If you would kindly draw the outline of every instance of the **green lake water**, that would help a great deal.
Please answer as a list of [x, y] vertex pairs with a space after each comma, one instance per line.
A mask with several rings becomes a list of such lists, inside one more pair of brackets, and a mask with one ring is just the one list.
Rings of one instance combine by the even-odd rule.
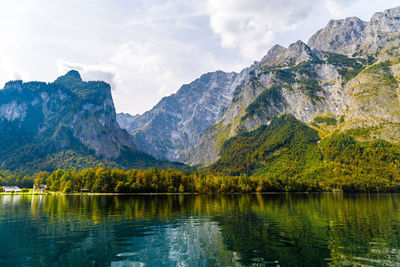
[[22, 196], [0, 195], [0, 266], [335, 266], [339, 265], [400, 266], [400, 194], [326, 194], [213, 195], [107, 196]]

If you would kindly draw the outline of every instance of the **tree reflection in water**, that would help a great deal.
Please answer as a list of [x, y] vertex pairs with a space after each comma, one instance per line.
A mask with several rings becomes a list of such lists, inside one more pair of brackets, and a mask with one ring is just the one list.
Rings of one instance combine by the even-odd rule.
[[213, 195], [92, 196], [75, 195], [45, 196], [0, 196], [0, 266], [25, 264], [29, 265], [102, 266], [140, 265], [193, 266], [275, 266], [313, 266], [358, 264], [371, 265], [399, 265], [399, 206], [400, 194], [324, 194]]

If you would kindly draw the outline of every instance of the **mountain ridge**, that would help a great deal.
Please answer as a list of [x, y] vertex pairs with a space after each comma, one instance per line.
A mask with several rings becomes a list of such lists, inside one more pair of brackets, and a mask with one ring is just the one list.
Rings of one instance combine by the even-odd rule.
[[[368, 129], [371, 138], [377, 138], [393, 142], [398, 142], [397, 134], [400, 130], [397, 124], [398, 119], [395, 113], [398, 100], [397, 88], [400, 68], [398, 63], [400, 40], [400, 7], [373, 14], [370, 21], [366, 22], [354, 17], [338, 20], [332, 20], [324, 27], [311, 36], [307, 43], [298, 41], [286, 47], [274, 45], [261, 60], [241, 72], [243, 76], [232, 92], [231, 102], [223, 108], [223, 111], [213, 124], [209, 125], [192, 144], [188, 146], [178, 159], [192, 165], [208, 165], [217, 161], [222, 146], [228, 139], [240, 133], [252, 130], [266, 123], [275, 116], [284, 113], [294, 115], [297, 119], [314, 127], [323, 136], [329, 135], [332, 131], [353, 131], [359, 140], [365, 140], [358, 129]], [[320, 117], [328, 121], [336, 120], [335, 126], [314, 122]], [[168, 129], [158, 128], [159, 134], [168, 134]], [[378, 95], [372, 88], [380, 88]], [[384, 107], [384, 111], [379, 112], [377, 107]], [[187, 134], [193, 134], [190, 130]]]

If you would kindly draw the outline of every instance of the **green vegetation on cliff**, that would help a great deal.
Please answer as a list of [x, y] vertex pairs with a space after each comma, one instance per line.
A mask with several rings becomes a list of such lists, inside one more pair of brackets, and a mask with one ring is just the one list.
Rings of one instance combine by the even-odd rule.
[[326, 57], [326, 62], [329, 64], [335, 65], [335, 66], [339, 67], [338, 72], [342, 77], [344, 82], [347, 82], [353, 78], [364, 69], [368, 61], [362, 58], [351, 58], [344, 55], [339, 54], [335, 53], [326, 53], [327, 59]]
[[277, 86], [273, 86], [265, 90], [246, 108], [246, 114], [240, 119], [243, 121], [256, 115], [268, 118], [273, 116], [275, 110], [275, 106], [283, 106], [282, 101], [282, 97], [280, 92], [280, 88]]
[[260, 168], [274, 168], [273, 172], [277, 174], [288, 171], [293, 172], [297, 172], [304, 168], [304, 164], [310, 164], [309, 159], [318, 160], [322, 157], [316, 143], [319, 139], [318, 132], [310, 128], [299, 121], [291, 115], [284, 115], [282, 116], [273, 118], [269, 125], [264, 125], [251, 132], [245, 133], [232, 138], [225, 143], [222, 148], [220, 158], [211, 168], [213, 171], [225, 173], [229, 175], [239, 175], [243, 173], [250, 175]]

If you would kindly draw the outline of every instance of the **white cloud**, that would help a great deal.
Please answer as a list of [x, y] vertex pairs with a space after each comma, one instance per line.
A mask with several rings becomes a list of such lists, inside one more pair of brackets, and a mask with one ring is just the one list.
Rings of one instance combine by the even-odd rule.
[[135, 42], [130, 42], [125, 44], [121, 45], [115, 56], [110, 59], [112, 63], [121, 67], [121, 69], [126, 69], [131, 75], [137, 83], [137, 85], [131, 83], [131, 87], [135, 87], [139, 84], [150, 89], [156, 86], [161, 88], [158, 89], [161, 94], [171, 81], [172, 72], [171, 71], [174, 67], [160, 52], [159, 47], [151, 43]]
[[[162, 96], [168, 94], [177, 89], [181, 80], [178, 72], [174, 72], [177, 66], [168, 58], [172, 56], [172, 53], [163, 53], [158, 45], [150, 43], [140, 42], [129, 42], [118, 47], [113, 57], [110, 59], [110, 63], [118, 69], [118, 74], [123, 81], [120, 87], [116, 89], [114, 95], [115, 99], [119, 104], [119, 110], [126, 111], [135, 109], [143, 112], [148, 108], [150, 102], [153, 107]], [[126, 95], [132, 95], [128, 99]]]
[[208, 0], [208, 10], [210, 17], [210, 25], [214, 32], [220, 36], [222, 46], [229, 48], [238, 48], [242, 56], [246, 58], [255, 59], [261, 58], [266, 52], [275, 42], [275, 33], [288, 31], [296, 29], [301, 23], [301, 21], [307, 19], [317, 1], [313, 0], [298, 1], [292, 0], [274, 0], [270, 1], [260, 0], [250, 0], [246, 1], [238, 0], [224, 0], [218, 1]]

